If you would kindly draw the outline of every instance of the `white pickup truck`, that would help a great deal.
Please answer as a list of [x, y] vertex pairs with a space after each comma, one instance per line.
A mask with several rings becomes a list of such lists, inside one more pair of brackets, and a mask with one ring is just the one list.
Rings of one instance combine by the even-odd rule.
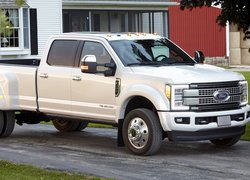
[[8, 137], [12, 132], [16, 121], [20, 126], [24, 123], [33, 124], [52, 119], [55, 127], [60, 131], [80, 131], [86, 127], [89, 121], [115, 125], [118, 127], [118, 145], [126, 145], [131, 152], [138, 155], [150, 155], [157, 152], [163, 139], [167, 137], [170, 141], [201, 140], [209, 140], [214, 144], [220, 146], [230, 146], [236, 143], [245, 131], [245, 127], [250, 118], [250, 108], [248, 104], [248, 85], [241, 74], [233, 72], [214, 66], [203, 64], [204, 57], [202, 53], [197, 51], [194, 59], [168, 39], [154, 34], [135, 33], [121, 34], [77, 33], [69, 33], [51, 37], [46, 47], [45, 52], [41, 60], [34, 59], [28, 60], [0, 60], [0, 137]]

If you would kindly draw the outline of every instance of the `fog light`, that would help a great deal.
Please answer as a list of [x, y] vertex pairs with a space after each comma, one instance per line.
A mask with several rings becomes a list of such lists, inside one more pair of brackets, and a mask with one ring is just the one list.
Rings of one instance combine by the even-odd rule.
[[195, 124], [198, 125], [206, 125], [213, 122], [217, 122], [217, 118], [215, 117], [198, 117], [196, 118], [195, 119]]
[[176, 123], [179, 124], [190, 124], [190, 118], [188, 117], [176, 117], [175, 120]]

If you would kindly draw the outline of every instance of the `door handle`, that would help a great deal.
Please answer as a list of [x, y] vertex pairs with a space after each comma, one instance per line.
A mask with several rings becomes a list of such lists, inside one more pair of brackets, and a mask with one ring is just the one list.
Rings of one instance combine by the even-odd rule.
[[82, 80], [81, 76], [73, 76], [72, 80], [77, 81], [81, 81]]
[[40, 76], [42, 78], [48, 78], [48, 74], [46, 73], [41, 73]]

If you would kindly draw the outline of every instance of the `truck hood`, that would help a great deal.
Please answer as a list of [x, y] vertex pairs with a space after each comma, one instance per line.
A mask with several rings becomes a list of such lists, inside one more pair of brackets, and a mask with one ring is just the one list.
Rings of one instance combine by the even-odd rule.
[[202, 64], [197, 64], [193, 65], [181, 65], [173, 66], [175, 65], [169, 66], [159, 66], [161, 67], [147, 66], [131, 67], [132, 71], [137, 74], [148, 78], [153, 77], [163, 79], [168, 83], [173, 84], [182, 84], [197, 83], [214, 82], [233, 81], [244, 80], [244, 79], [243, 75], [225, 69], [210, 65]]

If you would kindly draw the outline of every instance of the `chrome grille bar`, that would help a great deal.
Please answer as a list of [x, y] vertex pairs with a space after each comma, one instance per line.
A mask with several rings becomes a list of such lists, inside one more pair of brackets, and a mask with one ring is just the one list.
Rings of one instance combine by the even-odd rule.
[[240, 97], [242, 96], [238, 95], [234, 95], [229, 98], [229, 100], [225, 101], [217, 102], [213, 97], [209, 97], [195, 98], [184, 98], [183, 104], [186, 105], [192, 105], [190, 106], [197, 105], [210, 105], [214, 104], [231, 103], [240, 102]]
[[215, 91], [222, 90], [226, 90], [232, 95], [241, 94], [242, 90], [241, 91], [241, 87], [228, 87], [226, 88], [220, 88], [204, 89], [194, 89], [184, 90], [183, 95], [185, 97], [193, 97], [200, 96], [198, 97], [203, 96], [201, 97], [208, 96], [213, 96], [213, 94]]
[[[190, 89], [185, 89], [183, 92], [183, 104], [187, 106], [190, 106], [190, 109], [194, 111], [218, 111], [227, 110], [238, 109], [241, 101], [242, 89], [238, 81], [232, 81], [230, 82], [224, 82], [208, 83], [192, 84], [190, 85]], [[229, 94], [229, 99], [222, 101], [217, 101], [215, 95], [217, 91], [227, 91]]]

